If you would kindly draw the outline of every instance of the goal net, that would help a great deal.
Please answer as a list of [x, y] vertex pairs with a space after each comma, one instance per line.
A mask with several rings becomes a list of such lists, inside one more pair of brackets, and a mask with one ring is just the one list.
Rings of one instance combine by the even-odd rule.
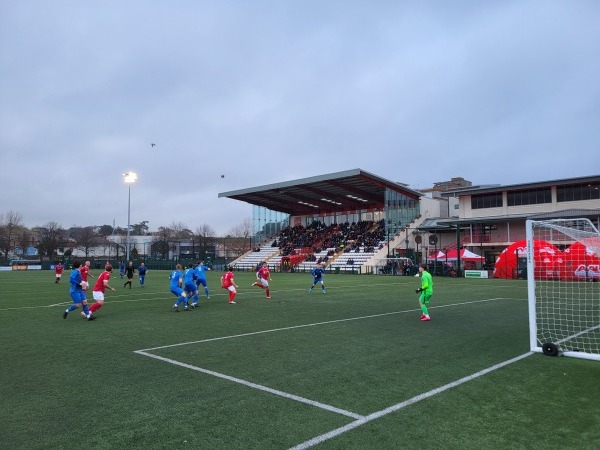
[[531, 350], [554, 356], [558, 354], [588, 359], [600, 360], [600, 233], [589, 219], [557, 219], [542, 221], [526, 220], [527, 244], [527, 272]]

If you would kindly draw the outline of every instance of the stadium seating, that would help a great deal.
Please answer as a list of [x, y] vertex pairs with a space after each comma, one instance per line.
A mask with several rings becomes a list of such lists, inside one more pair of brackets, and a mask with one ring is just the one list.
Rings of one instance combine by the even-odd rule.
[[386, 242], [383, 238], [383, 230], [381, 222], [361, 222], [357, 223], [334, 224], [327, 227], [318, 223], [307, 228], [301, 226], [289, 227], [285, 229], [273, 240], [260, 247], [258, 251], [249, 252], [234, 262], [233, 267], [238, 270], [254, 270], [259, 262], [266, 260], [271, 270], [281, 271], [282, 258], [291, 263], [290, 270], [307, 272], [314, 268], [317, 262], [322, 262], [326, 268], [333, 269], [337, 272], [344, 271], [360, 272], [360, 267], [372, 259], [379, 250]]
[[[269, 241], [269, 242], [259, 247], [259, 251], [250, 251], [232, 263], [233, 268], [236, 270], [252, 271], [256, 269], [257, 264], [262, 261], [267, 261], [270, 267], [274, 267], [271, 259], [279, 254], [279, 247], [272, 247], [273, 241]], [[280, 262], [280, 257], [277, 263], [277, 268]]]

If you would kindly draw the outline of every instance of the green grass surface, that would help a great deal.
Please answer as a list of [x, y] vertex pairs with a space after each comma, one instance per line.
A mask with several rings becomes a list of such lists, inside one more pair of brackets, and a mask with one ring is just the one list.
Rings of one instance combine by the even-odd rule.
[[326, 275], [327, 293], [306, 293], [312, 279], [306, 274], [273, 274], [272, 299], [267, 300], [262, 290], [250, 287], [254, 274], [235, 274], [240, 287], [236, 305], [227, 305], [226, 291], [219, 288], [220, 273], [208, 272], [211, 300], [202, 299], [200, 308], [188, 313], [170, 311], [174, 298], [168, 291], [168, 271], [149, 271], [145, 288], [124, 289], [118, 274], [111, 282], [118, 292], [109, 292], [96, 321], [85, 321], [75, 311], [64, 321], [61, 314], [69, 304], [68, 272], [57, 286], [52, 271], [0, 272], [0, 449], [84, 448], [143, 449], [186, 448], [227, 449], [288, 449], [347, 426], [337, 435], [314, 446], [321, 449], [597, 449], [600, 441], [600, 366], [599, 362], [534, 354], [438, 393], [434, 390], [529, 352], [526, 288], [524, 281], [435, 278], [435, 291], [430, 310], [432, 322], [419, 322], [415, 277]]

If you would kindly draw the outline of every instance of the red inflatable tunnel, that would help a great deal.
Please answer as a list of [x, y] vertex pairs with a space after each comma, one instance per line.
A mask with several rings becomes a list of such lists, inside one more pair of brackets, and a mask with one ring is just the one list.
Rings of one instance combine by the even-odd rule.
[[[559, 277], [559, 268], [564, 262], [563, 254], [557, 247], [543, 240], [534, 240], [534, 258], [536, 270], [535, 279], [554, 279]], [[497, 259], [494, 268], [494, 277], [508, 279], [517, 278], [518, 258], [526, 258], [527, 254], [527, 247], [525, 239], [513, 243], [504, 250]]]

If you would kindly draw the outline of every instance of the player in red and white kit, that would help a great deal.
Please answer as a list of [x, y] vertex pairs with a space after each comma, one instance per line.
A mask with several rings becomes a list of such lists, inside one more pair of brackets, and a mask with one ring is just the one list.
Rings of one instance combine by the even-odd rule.
[[104, 300], [104, 294], [106, 289], [111, 289], [109, 290], [115, 291], [115, 289], [109, 285], [109, 281], [111, 274], [112, 270], [112, 266], [107, 265], [104, 271], [99, 275], [97, 280], [93, 288], [93, 297], [95, 301], [90, 307], [89, 309], [92, 314], [98, 310], [103, 306]]
[[55, 282], [57, 285], [60, 281], [64, 268], [65, 267], [59, 262], [55, 265], [54, 269], [55, 273]]
[[235, 304], [235, 297], [237, 293], [236, 288], [238, 287], [234, 281], [234, 275], [232, 271], [231, 267], [226, 267], [225, 272], [221, 277], [221, 284], [222, 288], [229, 290], [229, 304]]
[[81, 266], [79, 270], [80, 270], [82, 278], [82, 282], [81, 285], [83, 290], [86, 291], [89, 287], [88, 276], [94, 277], [89, 272], [91, 264], [90, 261], [86, 261], [84, 265]]
[[262, 261], [256, 274], [257, 282], [253, 283], [252, 286], [256, 286], [262, 289], [265, 289], [266, 293], [266, 298], [269, 299], [271, 298], [270, 293], [269, 282], [271, 279], [268, 265], [266, 261]]

